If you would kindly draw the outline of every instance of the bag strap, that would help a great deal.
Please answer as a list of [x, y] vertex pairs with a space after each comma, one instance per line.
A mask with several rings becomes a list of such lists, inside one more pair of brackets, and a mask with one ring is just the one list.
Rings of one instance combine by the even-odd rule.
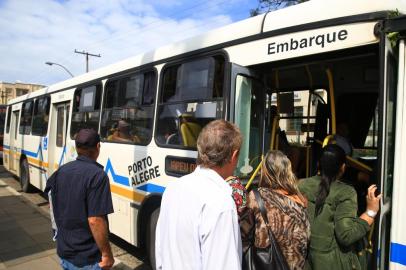
[[257, 202], [262, 216], [264, 220], [267, 227], [269, 239], [272, 245], [274, 246], [274, 250], [280, 260], [281, 265], [282, 269], [289, 269], [289, 267], [286, 261], [286, 259], [282, 253], [278, 244], [271, 229], [269, 225], [269, 221], [267, 217], [266, 211], [264, 205], [264, 203], [258, 190], [253, 188], [253, 192], [255, 196], [255, 198]]
[[264, 219], [266, 225], [269, 230], [269, 223], [266, 212], [263, 201], [260, 195], [258, 190], [257, 189], [253, 189], [253, 192], [255, 196], [255, 198], [257, 202], [263, 219]]

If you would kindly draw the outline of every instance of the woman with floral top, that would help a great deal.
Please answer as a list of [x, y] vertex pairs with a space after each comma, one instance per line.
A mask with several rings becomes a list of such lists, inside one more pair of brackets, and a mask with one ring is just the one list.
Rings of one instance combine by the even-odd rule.
[[232, 196], [235, 202], [237, 211], [239, 216], [240, 216], [246, 205], [246, 202], [247, 192], [241, 181], [238, 177], [234, 176], [231, 176], [226, 179], [227, 183], [228, 182], [232, 189]]

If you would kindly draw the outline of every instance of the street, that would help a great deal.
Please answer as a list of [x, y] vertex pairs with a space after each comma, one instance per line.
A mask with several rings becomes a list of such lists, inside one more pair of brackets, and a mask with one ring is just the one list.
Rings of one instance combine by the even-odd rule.
[[[55, 269], [59, 269], [59, 259], [56, 253], [56, 246], [52, 239], [50, 231], [51, 225], [49, 217], [49, 205], [43, 194], [38, 190], [31, 193], [21, 193], [19, 181], [11, 175], [0, 165], [0, 269], [20, 270], [27, 269], [38, 270]], [[110, 238], [115, 261], [114, 270], [150, 270], [145, 254], [138, 249], [113, 235]]]

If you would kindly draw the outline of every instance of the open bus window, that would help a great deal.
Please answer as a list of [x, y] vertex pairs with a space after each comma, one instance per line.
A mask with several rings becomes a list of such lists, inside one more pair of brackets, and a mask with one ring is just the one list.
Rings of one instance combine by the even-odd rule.
[[[267, 133], [270, 139], [266, 140], [266, 149], [277, 149], [285, 153], [291, 161], [293, 171], [298, 178], [306, 177], [309, 173], [309, 169], [306, 161], [310, 153], [308, 148], [312, 141], [323, 141], [328, 132], [328, 126], [327, 115], [323, 114], [321, 109], [325, 107], [327, 102], [327, 91], [323, 89], [317, 89], [313, 91], [305, 90], [282, 92], [278, 94], [274, 93], [271, 96], [271, 101], [270, 106], [275, 108], [273, 113], [278, 117], [272, 116], [268, 117], [273, 120], [268, 123]], [[279, 106], [279, 110], [275, 109]]]
[[369, 166], [374, 167], [377, 160], [378, 134], [378, 119], [379, 121], [378, 112], [378, 106], [376, 106], [375, 113], [372, 118], [368, 132], [365, 138], [363, 146], [354, 148], [353, 153], [353, 157], [359, 160]]
[[33, 110], [33, 101], [31, 101], [23, 103], [22, 112], [22, 114], [20, 120], [19, 130], [19, 134], [23, 134], [27, 135], [31, 133], [32, 116]]
[[[280, 99], [279, 101], [276, 93], [272, 94], [271, 99], [271, 105], [275, 106], [279, 105], [280, 108], [279, 113], [279, 121], [278, 126], [283, 131], [285, 136], [284, 141], [286, 142], [278, 141], [281, 143], [290, 144], [288, 145], [305, 146], [308, 142], [308, 137], [313, 138], [315, 134], [314, 134], [317, 110], [317, 107], [320, 103], [325, 104], [327, 101], [327, 90], [319, 89], [311, 93], [308, 90], [283, 93], [278, 94]], [[290, 106], [286, 104], [287, 102], [283, 100], [287, 93], [291, 94]], [[310, 94], [310, 105], [308, 108], [309, 98]], [[288, 110], [283, 110], [283, 108], [291, 108]], [[323, 128], [327, 130], [327, 126]], [[318, 138], [322, 140], [325, 138]]]
[[106, 85], [101, 125], [101, 137], [108, 142], [115, 142], [130, 143], [146, 145], [150, 140], [152, 136], [153, 116], [153, 111], [156, 76], [154, 71], [144, 73], [140, 73], [113, 80], [109, 80]]
[[41, 136], [46, 136], [47, 132], [49, 119], [50, 101], [50, 97], [49, 96], [36, 99], [34, 103], [34, 109], [32, 125], [32, 135]]
[[165, 69], [163, 73], [162, 89], [158, 109], [156, 141], [159, 145], [163, 145], [180, 147], [195, 148], [198, 136], [201, 130], [208, 122], [222, 117], [223, 113], [223, 93], [224, 71], [224, 58], [219, 56], [203, 58], [172, 66]]
[[70, 135], [73, 140], [78, 131], [85, 128], [92, 129], [98, 131], [99, 120], [100, 116], [101, 90], [101, 86], [102, 85], [98, 84], [78, 89], [74, 92], [73, 108], [71, 123], [71, 128]]

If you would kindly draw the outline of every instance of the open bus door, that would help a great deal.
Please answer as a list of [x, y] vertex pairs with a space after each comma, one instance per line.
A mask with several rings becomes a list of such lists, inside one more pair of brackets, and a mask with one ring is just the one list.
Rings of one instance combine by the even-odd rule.
[[399, 58], [397, 96], [397, 105], [396, 137], [395, 141], [396, 147], [395, 158], [394, 181], [394, 185], [392, 197], [392, 223], [390, 239], [391, 239], [390, 250], [390, 269], [406, 269], [406, 236], [404, 226], [406, 218], [406, 214], [404, 209], [406, 200], [405, 198], [406, 190], [406, 169], [404, 165], [404, 153], [406, 153], [406, 73], [406, 35], [403, 35], [399, 42]]
[[66, 102], [52, 104], [52, 109], [51, 124], [48, 149], [48, 163], [49, 171], [48, 175], [51, 175], [55, 171], [62, 165], [63, 165], [66, 157], [66, 146], [67, 126], [69, 117], [70, 105], [70, 101]]
[[[379, 216], [376, 220], [375, 229], [375, 237], [377, 246], [374, 251], [373, 269], [389, 269], [389, 265], [393, 258], [393, 253], [391, 239], [391, 230], [397, 226], [402, 225], [397, 222], [393, 222], [394, 213], [392, 211], [393, 207], [392, 202], [392, 195], [394, 183], [398, 182], [394, 177], [395, 169], [401, 167], [399, 155], [401, 154], [398, 143], [401, 138], [396, 138], [399, 134], [399, 130], [397, 118], [402, 117], [399, 113], [404, 105], [401, 101], [404, 89], [397, 90], [398, 84], [403, 85], [405, 75], [404, 72], [404, 39], [399, 42], [396, 46], [389, 38], [391, 33], [404, 31], [406, 28], [406, 17], [399, 17], [394, 19], [385, 21], [381, 26], [380, 37], [380, 109], [381, 113], [380, 119], [380, 140], [378, 149], [379, 162], [378, 177], [377, 181], [379, 189], [382, 194], [381, 205]], [[398, 66], [401, 71], [403, 65], [403, 72], [398, 74]], [[399, 269], [392, 266], [390, 269]], [[398, 47], [401, 53], [398, 55]]]
[[242, 178], [245, 183], [260, 163], [265, 143], [263, 133], [265, 122], [265, 110], [266, 94], [263, 85], [258, 78], [254, 71], [236, 64], [231, 64], [231, 90], [230, 103], [231, 103], [229, 115], [231, 120], [239, 127], [243, 135], [243, 140], [239, 156], [239, 160], [237, 165], [236, 174]]
[[404, 207], [406, 187], [405, 182], [406, 171], [402, 155], [404, 153], [406, 146], [405, 95], [405, 72], [406, 58], [405, 53], [406, 25], [406, 16], [402, 16], [384, 22], [381, 33], [381, 59], [384, 68], [381, 80], [381, 92], [383, 89], [383, 120], [382, 131], [383, 137], [382, 141], [381, 180], [381, 190], [383, 197], [379, 219], [379, 235], [380, 237], [378, 245], [378, 269], [405, 269], [406, 263], [406, 235], [403, 228], [405, 220]]
[[10, 132], [10, 140], [9, 144], [10, 148], [9, 155], [9, 169], [13, 172], [17, 172], [18, 165], [17, 152], [17, 136], [18, 132], [19, 118], [20, 110], [14, 110], [16, 111], [12, 111], [11, 119]]

